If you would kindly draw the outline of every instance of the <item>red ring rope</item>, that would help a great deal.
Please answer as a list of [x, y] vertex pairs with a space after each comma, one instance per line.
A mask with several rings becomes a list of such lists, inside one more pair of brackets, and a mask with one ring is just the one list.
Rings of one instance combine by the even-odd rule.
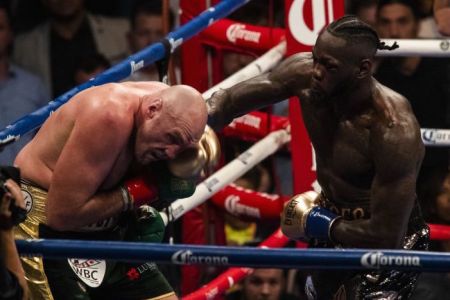
[[[268, 219], [275, 219], [279, 218], [285, 201], [289, 200], [289, 197], [272, 194], [261, 193], [239, 187], [235, 185], [231, 184], [214, 195], [211, 200], [217, 206], [236, 216], [240, 217], [247, 220]], [[441, 224], [428, 224], [430, 228], [430, 240], [450, 240], [450, 226]]]
[[[183, 300], [210, 300], [222, 294], [237, 282], [239, 281], [249, 274], [253, 270], [248, 268], [231, 268], [226, 271], [204, 286], [198, 290], [184, 297], [183, 296]], [[290, 240], [282, 234], [281, 229], [279, 229], [275, 232], [259, 245], [258, 247], [263, 248], [279, 248], [283, 246]]]

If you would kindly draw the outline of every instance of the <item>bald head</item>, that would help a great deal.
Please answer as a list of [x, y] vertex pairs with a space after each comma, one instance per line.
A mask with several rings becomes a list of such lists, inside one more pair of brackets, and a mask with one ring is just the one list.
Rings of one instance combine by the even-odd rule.
[[143, 97], [141, 102], [138, 116], [136, 119], [136, 131], [135, 154], [137, 161], [144, 164], [157, 160], [174, 158], [179, 152], [197, 143], [200, 139], [205, 129], [207, 118], [207, 113], [206, 104], [201, 94], [193, 88], [183, 85], [169, 87], [165, 86], [160, 89], [156, 89], [155, 93]]
[[186, 85], [178, 85], [167, 88], [160, 93], [166, 110], [165, 112], [173, 118], [178, 124], [183, 126], [183, 123], [190, 128], [194, 138], [197, 142], [202, 134], [206, 125], [207, 119], [207, 110], [205, 101], [200, 93], [195, 89]]

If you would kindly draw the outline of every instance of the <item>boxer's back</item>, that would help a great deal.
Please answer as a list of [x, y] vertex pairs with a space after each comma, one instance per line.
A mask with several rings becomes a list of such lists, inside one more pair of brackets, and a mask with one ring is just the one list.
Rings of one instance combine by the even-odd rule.
[[[21, 168], [23, 178], [30, 180], [44, 188], [48, 188], [54, 167], [70, 136], [75, 125], [82, 126], [87, 135], [94, 130], [100, 130], [95, 121], [104, 122], [105, 118], [118, 123], [125, 130], [131, 131], [133, 112], [139, 106], [140, 98], [153, 92], [160, 91], [168, 86], [157, 82], [153, 83], [133, 83], [109, 84], [88, 89], [81, 92], [55, 112], [48, 118], [32, 141], [24, 147], [17, 157], [15, 163]], [[120, 156], [116, 167], [122, 171], [131, 159], [131, 153], [125, 149]], [[90, 120], [89, 124], [84, 120]], [[103, 141], [94, 141], [100, 143]]]

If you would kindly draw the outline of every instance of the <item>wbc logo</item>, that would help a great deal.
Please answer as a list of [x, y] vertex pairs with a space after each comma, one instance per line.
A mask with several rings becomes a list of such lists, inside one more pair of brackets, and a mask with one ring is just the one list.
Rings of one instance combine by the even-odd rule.
[[[297, 42], [304, 45], [310, 46], [314, 45], [315, 42], [319, 33], [327, 24], [332, 22], [334, 14], [333, 9], [333, 0], [294, 0], [288, 12], [288, 25], [292, 35]], [[310, 18], [312, 27], [307, 24]], [[310, 9], [306, 8], [310, 5]], [[307, 14], [311, 12], [311, 15]]]

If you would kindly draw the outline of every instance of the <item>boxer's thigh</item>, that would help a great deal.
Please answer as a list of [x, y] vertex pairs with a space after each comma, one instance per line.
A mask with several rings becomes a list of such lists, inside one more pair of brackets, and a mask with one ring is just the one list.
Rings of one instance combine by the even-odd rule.
[[57, 300], [61, 299], [66, 300], [89, 300], [91, 299], [88, 293], [86, 286], [81, 282], [72, 269], [69, 265], [67, 259], [57, 260], [53, 260], [43, 259], [44, 270], [47, 277], [49, 286], [54, 299]]
[[102, 289], [104, 299], [170, 299], [170, 296], [175, 295], [172, 288], [158, 268], [156, 264], [148, 262], [142, 263], [122, 263], [118, 262], [113, 270], [105, 281], [105, 284]]
[[317, 300], [334, 299], [352, 299], [350, 295], [354, 292], [349, 289], [348, 281], [352, 279], [355, 275], [355, 272], [347, 271], [316, 271], [311, 274], [312, 279], [312, 283], [315, 291]]

